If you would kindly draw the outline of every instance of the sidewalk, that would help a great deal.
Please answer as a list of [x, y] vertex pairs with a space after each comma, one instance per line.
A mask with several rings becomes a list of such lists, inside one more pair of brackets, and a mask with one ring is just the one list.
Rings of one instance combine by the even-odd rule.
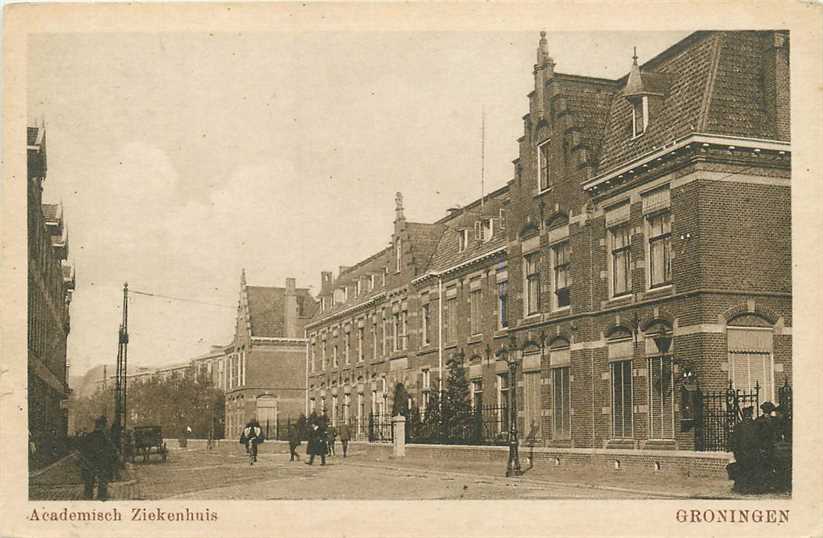
[[[521, 469], [525, 472], [518, 480], [542, 483], [549, 487], [553, 485], [574, 486], [646, 495], [653, 497], [663, 496], [671, 497], [715, 499], [751, 499], [755, 496], [735, 494], [732, 490], [733, 481], [690, 478], [663, 474], [658, 478], [641, 478], [634, 476], [630, 478], [613, 473], [599, 472], [589, 468], [561, 467], [557, 468], [543, 462], [530, 469], [524, 457], [521, 461]], [[462, 473], [468, 475], [488, 477], [504, 477], [506, 469], [505, 462], [456, 462], [452, 460], [442, 460], [410, 457], [400, 458], [374, 456], [370, 457], [360, 451], [354, 451], [350, 456], [352, 464], [371, 466], [379, 465], [399, 470], [408, 469], [418, 469], [434, 472]], [[766, 497], [780, 497], [775, 494]]]
[[[29, 474], [29, 500], [83, 500], [83, 483], [80, 475], [79, 456], [75, 451], [49, 466]], [[109, 495], [112, 500], [129, 500], [138, 499], [140, 495], [137, 482], [133, 477], [130, 463], [125, 468], [121, 470], [119, 479], [108, 484]]]

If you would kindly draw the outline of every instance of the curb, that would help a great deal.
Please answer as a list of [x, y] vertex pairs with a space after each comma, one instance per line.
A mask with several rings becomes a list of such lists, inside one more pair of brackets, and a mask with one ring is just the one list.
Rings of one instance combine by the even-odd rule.
[[[480, 475], [476, 474], [456, 471], [444, 471], [424, 468], [425, 472], [433, 474], [452, 475], [474, 478], [482, 477], [496, 480], [507, 479], [513, 479], [522, 482], [551, 486], [568, 487], [572, 487], [629, 493], [659, 497], [681, 498], [688, 499], [708, 498], [717, 499], [736, 499], [737, 497], [732, 494], [720, 497], [715, 496], [711, 497], [694, 495], [685, 493], [675, 492], [666, 492], [651, 490], [629, 488], [591, 484], [568, 482], [562, 482], [543, 480], [533, 478], [515, 477], [508, 478], [504, 477]], [[359, 463], [350, 463], [350, 465], [363, 467], [389, 469], [400, 471], [404, 471], [412, 469], [419, 469], [415, 467], [378, 466], [378, 465]]]

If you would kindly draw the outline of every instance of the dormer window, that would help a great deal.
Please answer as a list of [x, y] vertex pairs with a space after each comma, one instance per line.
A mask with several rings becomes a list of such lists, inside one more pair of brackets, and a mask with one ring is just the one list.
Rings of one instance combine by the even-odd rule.
[[644, 133], [648, 125], [648, 97], [647, 95], [633, 97], [630, 102], [632, 106], [632, 129], [633, 137], [638, 137]]
[[469, 232], [467, 229], [458, 230], [458, 252], [462, 252], [466, 250], [468, 246]]
[[486, 242], [492, 239], [493, 233], [493, 219], [489, 218], [480, 220], [480, 241]]
[[551, 187], [550, 174], [550, 140], [546, 140], [538, 146], [538, 183], [539, 191], [544, 191]]

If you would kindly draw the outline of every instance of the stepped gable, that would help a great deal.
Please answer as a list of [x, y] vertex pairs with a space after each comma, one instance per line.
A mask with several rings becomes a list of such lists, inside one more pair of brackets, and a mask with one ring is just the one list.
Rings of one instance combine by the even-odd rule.
[[569, 153], [575, 156], [577, 167], [596, 166], [600, 153], [600, 146], [607, 123], [612, 102], [618, 87], [616, 82], [611, 80], [560, 73], [555, 73], [551, 83], [558, 86], [558, 93], [554, 100], [553, 106], [555, 121], [568, 147]]
[[632, 137], [632, 108], [624, 94], [629, 75], [618, 80], [621, 89], [612, 101], [597, 172], [603, 173], [661, 147], [700, 129], [710, 95], [711, 82], [717, 69], [718, 54], [724, 39], [723, 34], [711, 32], [696, 32], [641, 66], [640, 71], [645, 74], [654, 73], [666, 79], [666, 91], [657, 106], [650, 106], [648, 127], [644, 133], [636, 138]]

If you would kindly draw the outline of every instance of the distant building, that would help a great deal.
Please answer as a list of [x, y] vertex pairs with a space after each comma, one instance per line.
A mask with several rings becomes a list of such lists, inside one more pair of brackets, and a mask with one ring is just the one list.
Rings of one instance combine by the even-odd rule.
[[295, 418], [305, 411], [306, 372], [305, 367], [306, 340], [303, 336], [305, 325], [315, 312], [317, 305], [307, 288], [296, 288], [295, 278], [287, 278], [285, 287], [248, 286], [243, 270], [237, 314], [234, 340], [226, 350], [227, 355], [223, 363], [217, 362], [218, 372], [222, 373], [222, 385], [226, 393], [226, 438], [239, 437], [242, 428], [249, 419], [257, 418], [263, 427], [272, 426], [280, 419]]
[[74, 269], [67, 263], [69, 244], [60, 204], [43, 204], [42, 194], [47, 172], [46, 136], [44, 127], [29, 127], [27, 131], [28, 181], [27, 191], [28, 237], [28, 406], [29, 430], [32, 438], [39, 447], [61, 447], [67, 434], [68, 422], [67, 402], [70, 392], [68, 385], [67, 340], [70, 330], [69, 306], [75, 285]]

